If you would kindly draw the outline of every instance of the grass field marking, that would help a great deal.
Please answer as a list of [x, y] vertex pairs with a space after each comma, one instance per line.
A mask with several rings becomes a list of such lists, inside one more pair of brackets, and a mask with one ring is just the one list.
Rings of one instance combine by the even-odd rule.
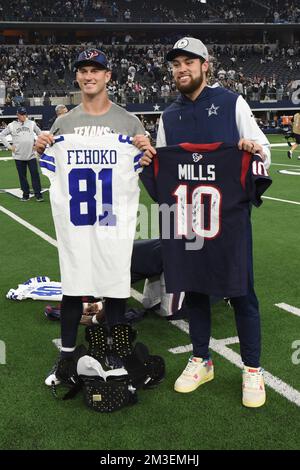
[[[300, 408], [300, 392], [289, 385], [277, 377], [273, 375], [267, 371], [264, 371], [264, 376], [265, 384], [267, 385], [283, 397], [289, 401], [295, 404]], [[218, 340], [211, 338], [210, 343], [210, 349], [212, 350], [242, 370], [243, 364], [240, 355], [226, 346], [225, 342], [230, 341], [226, 344], [233, 344], [233, 341], [236, 342], [236, 337]], [[189, 332], [189, 328], [188, 323], [184, 320], [178, 320], [170, 322], [175, 326], [188, 334]]]
[[300, 317], [300, 308], [295, 307], [285, 303], [277, 303], [279, 304], [275, 304], [275, 306], [288, 312], [292, 314]]
[[173, 348], [167, 350], [173, 354], [180, 354], [188, 352], [191, 352], [193, 348], [192, 344], [187, 344], [189, 345], [181, 346], [180, 346]]
[[214, 340], [219, 342], [222, 343], [224, 343], [222, 344], [226, 346], [228, 345], [235, 344], [239, 343], [239, 339], [238, 336], [234, 336], [236, 337], [229, 337], [224, 339]]
[[13, 160], [13, 157], [2, 157], [1, 156], [0, 161], [6, 161]]
[[0, 211], [12, 218], [14, 220], [22, 225], [43, 239], [49, 243], [57, 248], [57, 241], [36, 227], [26, 221], [12, 212], [0, 205]]
[[131, 289], [131, 296], [140, 303], [142, 304], [143, 296], [141, 293], [136, 290], [132, 288]]
[[1, 365], [5, 365], [6, 363], [6, 345], [4, 341], [2, 340], [0, 340], [0, 363]]
[[261, 197], [264, 199], [265, 199], [281, 202], [293, 204], [298, 205], [300, 205], [300, 202], [287, 200], [283, 199], [270, 197], [264, 196]]
[[271, 166], [277, 166], [292, 167], [299, 168], [300, 170], [300, 165], [286, 164], [276, 163], [272, 163]]
[[272, 143], [274, 144], [270, 144], [270, 146], [272, 149], [276, 147], [288, 147], [290, 146], [286, 143]]
[[[181, 354], [183, 353], [192, 351], [193, 348], [191, 343], [189, 345], [174, 347], [176, 348], [170, 348], [168, 351], [174, 354]], [[217, 340], [213, 340], [216, 341], [223, 344], [223, 345], [227, 345], [239, 343], [239, 339], [236, 335], [236, 337], [230, 337], [223, 339]]]

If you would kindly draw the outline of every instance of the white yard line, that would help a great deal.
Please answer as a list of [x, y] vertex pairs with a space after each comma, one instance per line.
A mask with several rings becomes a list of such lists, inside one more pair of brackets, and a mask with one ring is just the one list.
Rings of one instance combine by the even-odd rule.
[[[277, 377], [265, 371], [265, 383], [270, 387], [289, 401], [300, 407], [300, 392], [290, 386]], [[226, 346], [229, 344], [233, 344], [239, 341], [237, 337], [218, 340], [211, 338], [210, 344], [210, 348], [233, 364], [242, 369], [243, 366], [240, 355], [236, 353]], [[0, 211], [2, 212], [34, 233], [52, 245], [57, 247], [57, 241], [12, 212], [0, 205]], [[188, 324], [184, 319], [170, 322], [178, 328], [188, 334], [189, 334], [189, 328]], [[132, 295], [137, 301], [141, 302], [142, 295], [134, 289], [132, 289]], [[190, 348], [190, 344], [186, 347]]]
[[143, 295], [139, 292], [136, 290], [132, 288], [131, 289], [131, 296], [140, 303], [142, 303], [143, 297]]
[[288, 164], [272, 163], [271, 166], [277, 166], [292, 167], [299, 168], [300, 170], [300, 165], [298, 164], [299, 165]]
[[295, 307], [285, 303], [277, 303], [279, 304], [275, 304], [275, 306], [288, 312], [292, 314], [300, 317], [300, 308]]
[[57, 241], [36, 227], [26, 221], [12, 212], [2, 206], [0, 206], [0, 211], [12, 218], [14, 220], [22, 225], [43, 239], [49, 243], [57, 248]]
[[270, 148], [281, 147], [289, 147], [287, 143], [276, 143], [269, 145], [272, 147]]
[[297, 205], [300, 205], [300, 202], [287, 200], [283, 199], [276, 198], [264, 196], [261, 197], [264, 199], [271, 200], [281, 202]]

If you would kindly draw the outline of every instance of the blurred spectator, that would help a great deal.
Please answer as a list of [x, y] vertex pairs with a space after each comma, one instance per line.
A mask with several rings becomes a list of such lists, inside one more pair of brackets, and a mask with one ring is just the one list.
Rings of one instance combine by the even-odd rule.
[[55, 108], [55, 116], [50, 119], [49, 122], [48, 126], [49, 128], [50, 129], [55, 121], [58, 117], [67, 113], [68, 113], [68, 108], [63, 104], [58, 104]]

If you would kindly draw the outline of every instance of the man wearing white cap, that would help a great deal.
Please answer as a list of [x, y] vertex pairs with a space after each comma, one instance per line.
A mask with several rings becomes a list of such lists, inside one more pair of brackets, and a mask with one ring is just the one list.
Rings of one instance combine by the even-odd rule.
[[[259, 153], [267, 169], [270, 164], [269, 142], [257, 125], [254, 117], [246, 101], [239, 95], [217, 85], [208, 86], [208, 76], [210, 72], [209, 56], [207, 48], [198, 38], [184, 37], [176, 42], [172, 50], [168, 52], [166, 59], [171, 62], [174, 81], [180, 94], [174, 103], [165, 110], [160, 119], [157, 140], [157, 147], [176, 146], [186, 142], [196, 144], [209, 144], [220, 142], [236, 145], [239, 149], [255, 154]], [[245, 256], [247, 260], [246, 289], [248, 295], [232, 298], [240, 344], [242, 360], [244, 364], [243, 375], [243, 405], [249, 407], [261, 407], [265, 402], [265, 394], [263, 372], [260, 366], [260, 316], [253, 283], [252, 240], [249, 212], [245, 233], [247, 252]], [[182, 393], [191, 392], [214, 378], [213, 364], [209, 352], [209, 342], [211, 334], [210, 309], [209, 295], [202, 293], [200, 284], [195, 292], [186, 292], [186, 305], [188, 309], [190, 334], [193, 346], [193, 354], [190, 358], [186, 367], [175, 383], [175, 391]], [[148, 149], [140, 162], [146, 166], [150, 164], [153, 154]], [[216, 270], [218, 262], [222, 265], [216, 258]]]

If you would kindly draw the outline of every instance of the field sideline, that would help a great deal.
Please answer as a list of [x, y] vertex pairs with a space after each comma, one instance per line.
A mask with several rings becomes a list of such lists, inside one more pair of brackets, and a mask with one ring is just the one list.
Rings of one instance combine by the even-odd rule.
[[[167, 369], [166, 379], [157, 389], [139, 392], [139, 404], [109, 415], [96, 413], [86, 408], [81, 395], [67, 402], [55, 400], [43, 383], [45, 375], [56, 359], [57, 352], [51, 340], [59, 336], [59, 324], [48, 321], [43, 313], [46, 302], [28, 300], [20, 302], [7, 300], [5, 296], [8, 290], [34, 276], [43, 275], [59, 281], [59, 273], [56, 247], [51, 241], [55, 236], [50, 210], [48, 192], [45, 193], [45, 203], [39, 204], [34, 200], [24, 204], [12, 196], [0, 192], [1, 256], [0, 285], [0, 339], [6, 347], [6, 364], [0, 364], [0, 381], [2, 391], [0, 449], [69, 449], [128, 450], [132, 449], [153, 450], [248, 449], [300, 449], [300, 291], [299, 287], [300, 259], [299, 231], [300, 223], [300, 162], [295, 151], [294, 160], [288, 160], [286, 154], [288, 146], [272, 148], [272, 165], [270, 171], [274, 183], [265, 195], [263, 207], [252, 210], [256, 288], [261, 308], [263, 341], [262, 364], [266, 370], [267, 402], [263, 408], [254, 410], [241, 407], [241, 373], [239, 367], [239, 350], [232, 311], [221, 302], [213, 307], [212, 355], [215, 363], [215, 380], [189, 395], [176, 394], [173, 390], [174, 382], [184, 366], [190, 353], [186, 322], [169, 323], [155, 314], [148, 314], [135, 327], [138, 331], [138, 339], [148, 344], [151, 354], [160, 354], [165, 358]], [[17, 188], [18, 182], [14, 161], [2, 161], [10, 152], [0, 151], [0, 189]], [[38, 234], [14, 219], [7, 211], [40, 230]], [[273, 143], [285, 142], [282, 136], [270, 136]], [[84, 342], [84, 328], [80, 327], [79, 341]], [[142, 202], [149, 205], [149, 199], [142, 191]], [[43, 187], [49, 186], [47, 179], [42, 177]], [[281, 169], [299, 174], [281, 174]], [[132, 305], [138, 305], [137, 300], [131, 299]]]

